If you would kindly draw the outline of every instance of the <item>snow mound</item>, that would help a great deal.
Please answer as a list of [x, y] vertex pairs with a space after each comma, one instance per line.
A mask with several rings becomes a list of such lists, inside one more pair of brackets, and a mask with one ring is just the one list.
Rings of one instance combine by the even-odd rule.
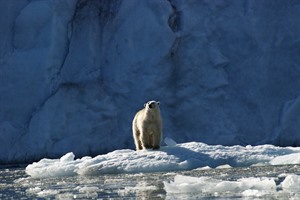
[[37, 178], [82, 175], [93, 175], [117, 173], [160, 172], [182, 170], [188, 170], [205, 167], [209, 168], [239, 167], [255, 165], [267, 165], [300, 164], [300, 148], [284, 147], [278, 147], [270, 145], [250, 146], [231, 146], [211, 145], [195, 142], [179, 144], [171, 141], [171, 146], [163, 147], [158, 151], [149, 150], [137, 151], [127, 149], [123, 150], [117, 150], [103, 155], [99, 155], [95, 157], [86, 157], [75, 159], [74, 153], [68, 153], [59, 159], [43, 159], [38, 162], [34, 162], [26, 167], [26, 173], [32, 177]]

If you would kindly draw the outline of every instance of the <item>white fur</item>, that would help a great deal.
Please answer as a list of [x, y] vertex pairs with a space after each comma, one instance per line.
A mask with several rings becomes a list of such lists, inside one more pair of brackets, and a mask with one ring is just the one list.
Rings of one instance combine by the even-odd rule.
[[136, 113], [136, 114], [133, 120], [132, 127], [133, 134], [134, 140], [136, 146], [136, 150], [147, 149], [159, 149], [160, 147], [161, 140], [162, 136], [162, 121], [159, 107], [160, 103], [155, 101], [148, 101], [148, 102], [144, 104], [144, 108]]

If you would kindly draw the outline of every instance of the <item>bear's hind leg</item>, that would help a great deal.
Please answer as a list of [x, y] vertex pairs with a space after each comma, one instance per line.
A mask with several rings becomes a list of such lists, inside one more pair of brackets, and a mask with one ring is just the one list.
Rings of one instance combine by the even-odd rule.
[[138, 140], [137, 149], [138, 150], [142, 150], [143, 148], [142, 144], [140, 140]]
[[143, 149], [141, 140], [140, 139], [140, 131], [135, 128], [133, 130], [134, 134], [133, 132], [135, 147], [136, 145], [136, 150], [142, 150]]

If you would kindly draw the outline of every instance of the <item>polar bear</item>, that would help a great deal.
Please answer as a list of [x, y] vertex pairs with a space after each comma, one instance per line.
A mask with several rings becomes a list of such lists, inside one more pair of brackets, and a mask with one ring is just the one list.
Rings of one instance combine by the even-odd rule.
[[148, 102], [144, 104], [144, 108], [137, 112], [133, 120], [132, 124], [132, 128], [134, 140], [136, 148], [136, 150], [149, 149], [159, 149], [160, 147], [161, 140], [162, 136], [162, 120], [160, 112], [160, 107], [159, 109], [160, 102], [152, 101], [148, 101]]

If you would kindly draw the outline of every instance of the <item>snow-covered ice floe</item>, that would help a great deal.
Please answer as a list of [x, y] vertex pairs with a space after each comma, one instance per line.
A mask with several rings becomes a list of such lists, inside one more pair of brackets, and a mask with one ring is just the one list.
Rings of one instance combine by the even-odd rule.
[[71, 152], [63, 156], [59, 159], [42, 159], [38, 162], [34, 162], [26, 167], [26, 173], [34, 178], [53, 177], [80, 175], [93, 175], [119, 173], [159, 172], [181, 170], [188, 170], [206, 167], [215, 168], [230, 167], [243, 167], [255, 165], [277, 165], [300, 164], [300, 147], [279, 147], [271, 145], [249, 146], [232, 146], [210, 145], [198, 142], [194, 142], [179, 144], [172, 142], [172, 146], [167, 146], [155, 151], [150, 150], [136, 151], [127, 149], [123, 150], [117, 150], [103, 155], [99, 155], [95, 157], [86, 157], [75, 159], [75, 155]]
[[240, 194], [244, 197], [265, 197], [276, 194], [277, 197], [286, 196], [285, 193], [289, 193], [294, 192], [294, 199], [300, 198], [299, 192], [300, 192], [300, 175], [291, 174], [286, 176], [285, 178], [280, 184], [276, 185], [276, 178], [266, 177], [261, 177], [257, 178], [255, 177], [243, 178], [233, 181], [229, 181], [219, 180], [214, 178], [208, 177], [193, 177], [189, 176], [177, 175], [174, 177], [174, 181], [168, 182], [164, 182], [164, 186], [169, 198], [173, 199], [179, 194], [188, 194], [189, 196], [198, 197], [210, 195], [211, 196], [230, 196], [236, 194]]

